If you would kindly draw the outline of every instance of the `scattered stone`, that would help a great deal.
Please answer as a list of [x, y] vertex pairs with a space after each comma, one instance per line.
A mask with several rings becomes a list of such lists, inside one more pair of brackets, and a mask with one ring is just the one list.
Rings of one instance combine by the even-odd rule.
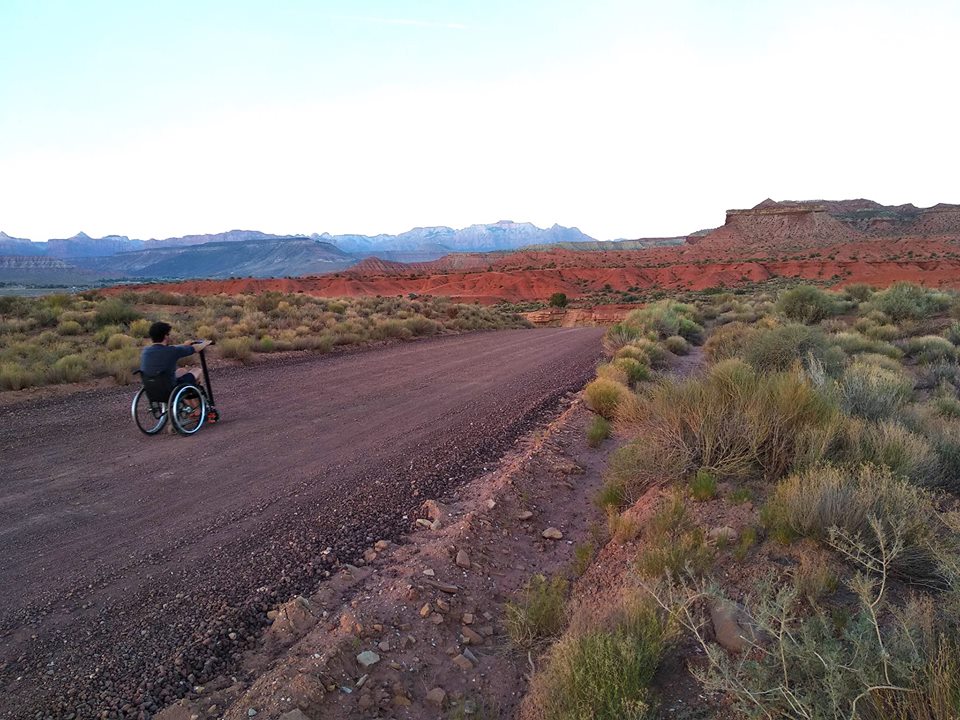
[[276, 610], [271, 610], [267, 612], [267, 616], [268, 620], [273, 621], [279, 616], [279, 612]]
[[471, 561], [469, 556], [466, 551], [461, 549], [457, 553], [455, 561], [457, 566], [468, 570], [471, 566]]
[[431, 622], [436, 625], [442, 624], [444, 622], [444, 618], [442, 614], [437, 613], [433, 613], [430, 617]]
[[447, 601], [442, 598], [438, 598], [435, 603], [436, 608], [437, 612], [446, 613], [450, 611], [450, 605]]
[[463, 614], [461, 620], [463, 624], [468, 625], [473, 624], [474, 620], [474, 614], [467, 612]]
[[456, 585], [434, 580], [428, 578], [425, 582], [429, 585], [447, 594], [454, 594], [460, 590]]
[[473, 669], [473, 664], [464, 654], [460, 654], [454, 657], [452, 662], [463, 671], [467, 671]]
[[378, 643], [378, 649], [383, 652], [388, 652], [391, 648], [389, 641], [385, 640]]
[[558, 540], [563, 538], [562, 532], [558, 529], [554, 527], [549, 527], [542, 532], [542, 537], [549, 539]]
[[525, 521], [531, 519], [534, 513], [528, 510], [524, 510], [519, 513], [517, 517], [518, 521]]
[[405, 695], [401, 694], [396, 694], [393, 698], [393, 705], [396, 707], [408, 707], [412, 705], [412, 701]]
[[355, 686], [356, 689], [361, 689], [369, 678], [369, 674], [363, 674], [358, 680]]
[[707, 539], [709, 543], [716, 545], [729, 545], [736, 542], [738, 538], [738, 533], [734, 528], [727, 526], [722, 526], [713, 528], [707, 532]]
[[432, 612], [432, 608], [430, 603], [425, 603], [422, 607], [419, 612], [420, 616], [423, 618], [429, 617]]
[[484, 643], [484, 637], [466, 625], [461, 628], [461, 635], [464, 642], [473, 645], [479, 645]]
[[435, 572], [432, 568], [427, 568], [423, 570], [423, 575], [429, 577], [433, 577], [435, 576]]
[[486, 637], [491, 637], [494, 633], [493, 627], [489, 625], [486, 625], [479, 628], [480, 634]]
[[433, 529], [431, 521], [421, 518], [416, 520], [416, 525], [425, 529]]
[[491, 510], [495, 509], [497, 502], [493, 499], [491, 498], [486, 501], [486, 507], [490, 510]]
[[249, 717], [253, 717], [257, 715], [258, 711], [257, 710], [253, 708], [249, 708], [247, 712], [247, 716]]
[[463, 648], [463, 656], [467, 658], [473, 665], [478, 665], [479, 661], [469, 648]]
[[371, 563], [376, 560], [377, 556], [377, 552], [372, 549], [368, 549], [364, 551], [363, 558], [366, 563]]
[[443, 709], [446, 701], [447, 695], [446, 691], [440, 687], [435, 687], [428, 692], [425, 697], [426, 702], [440, 709]]
[[390, 545], [390, 541], [382, 539], [375, 542], [374, 549], [379, 552], [382, 552], [388, 549]]
[[449, 518], [451, 513], [449, 507], [434, 500], [428, 500], [423, 503], [422, 508], [423, 511], [431, 521], [438, 522], [445, 524]]
[[366, 669], [371, 667], [380, 661], [380, 657], [376, 652], [369, 650], [362, 652], [356, 656], [356, 660], [362, 667]]

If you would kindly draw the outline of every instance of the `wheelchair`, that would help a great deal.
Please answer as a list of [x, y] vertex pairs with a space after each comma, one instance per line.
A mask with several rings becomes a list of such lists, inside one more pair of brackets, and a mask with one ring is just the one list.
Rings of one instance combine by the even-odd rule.
[[207, 422], [214, 423], [220, 419], [214, 403], [204, 351], [200, 355], [204, 384], [173, 384], [165, 376], [144, 376], [138, 369], [134, 373], [141, 375], [142, 386], [135, 395], [131, 404], [131, 414], [140, 431], [148, 435], [154, 435], [162, 431], [169, 419], [178, 434], [193, 435]]

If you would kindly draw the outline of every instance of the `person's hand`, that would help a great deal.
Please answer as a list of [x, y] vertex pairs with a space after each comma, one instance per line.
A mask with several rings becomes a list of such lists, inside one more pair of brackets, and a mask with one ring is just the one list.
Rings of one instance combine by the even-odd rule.
[[195, 351], [199, 353], [211, 345], [211, 341], [207, 340], [203, 340], [199, 341], [196, 341], [193, 343]]

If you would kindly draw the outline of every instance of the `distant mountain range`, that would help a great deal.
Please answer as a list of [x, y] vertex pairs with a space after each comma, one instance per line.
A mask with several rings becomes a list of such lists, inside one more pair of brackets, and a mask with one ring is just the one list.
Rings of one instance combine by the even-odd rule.
[[[64, 283], [87, 283], [94, 279], [132, 280], [245, 277], [271, 277], [335, 272], [351, 266], [365, 258], [375, 256], [394, 262], [419, 262], [433, 260], [451, 253], [502, 251], [538, 244], [598, 242], [576, 229], [555, 225], [544, 230], [531, 224], [502, 221], [492, 224], [471, 226], [458, 230], [447, 227], [416, 228], [398, 235], [341, 235], [321, 234], [284, 236], [245, 230], [232, 230], [224, 233], [144, 240], [115, 235], [95, 239], [82, 232], [70, 238], [35, 242], [0, 232], [0, 282], [28, 282], [43, 269], [44, 283], [52, 277], [62, 277]], [[57, 263], [37, 263], [38, 258], [61, 261]]]

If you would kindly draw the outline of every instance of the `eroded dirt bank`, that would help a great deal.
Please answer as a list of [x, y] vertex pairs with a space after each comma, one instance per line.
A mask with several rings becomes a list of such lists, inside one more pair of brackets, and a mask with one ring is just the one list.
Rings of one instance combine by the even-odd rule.
[[337, 561], [356, 562], [376, 539], [395, 539], [409, 531], [419, 505], [484, 470], [549, 406], [591, 377], [602, 331], [588, 328], [487, 333], [395, 346], [340, 358], [320, 357], [225, 370], [214, 381], [225, 422], [192, 438], [140, 436], [128, 417], [129, 388], [93, 391], [0, 408], [0, 451], [3, 457], [0, 538], [5, 560], [0, 569], [0, 704], [4, 717], [144, 717], [237, 666], [245, 650], [254, 646], [271, 610], [282, 600], [314, 589]]

